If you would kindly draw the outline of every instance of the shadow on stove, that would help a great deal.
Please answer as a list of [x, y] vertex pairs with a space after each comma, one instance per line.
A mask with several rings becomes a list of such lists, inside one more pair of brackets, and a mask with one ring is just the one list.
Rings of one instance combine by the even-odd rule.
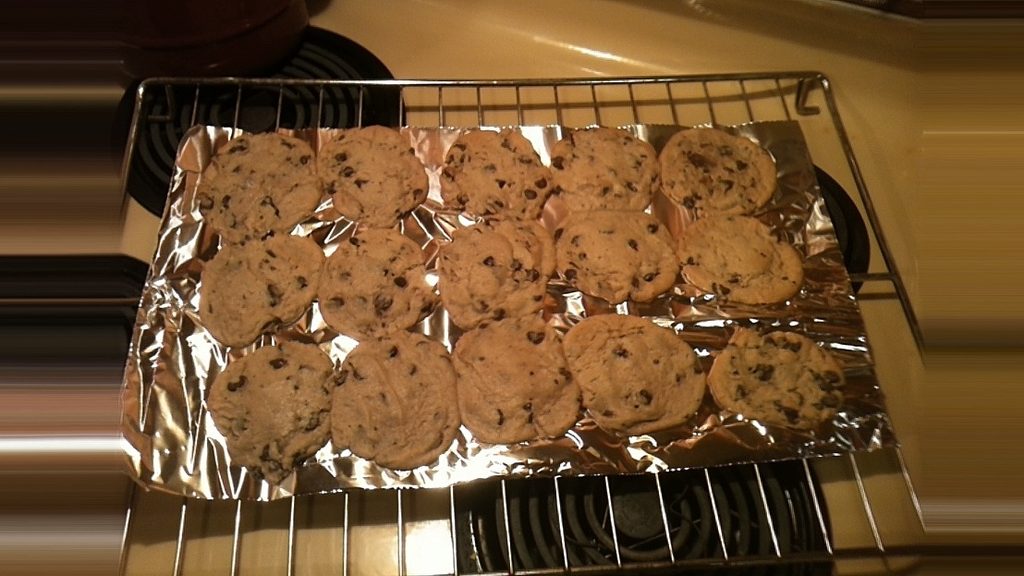
[[[733, 466], [710, 469], [714, 498], [709, 495], [703, 470], [661, 473], [661, 492], [664, 496], [664, 517], [655, 478], [650, 475], [619, 476], [605, 477], [566, 478], [559, 481], [560, 500], [556, 500], [554, 482], [531, 479], [505, 481], [505, 499], [499, 482], [483, 482], [456, 491], [457, 549], [460, 573], [508, 572], [510, 560], [515, 571], [590, 567], [625, 568], [633, 570], [665, 568], [672, 561], [724, 561], [723, 542], [730, 559], [775, 561], [773, 527], [781, 558], [797, 554], [825, 554], [827, 550], [811, 491], [818, 489], [809, 483], [802, 464], [797, 461], [760, 465], [766, 511], [753, 466]], [[805, 562], [717, 568], [707, 573], [814, 575], [832, 573], [831, 562]], [[828, 522], [827, 513], [822, 509], [824, 523]]]

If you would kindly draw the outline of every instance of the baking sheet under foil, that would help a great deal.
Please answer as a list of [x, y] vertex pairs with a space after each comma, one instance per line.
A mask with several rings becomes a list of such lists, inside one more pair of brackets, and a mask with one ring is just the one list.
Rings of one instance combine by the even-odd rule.
[[[753, 307], [723, 301], [681, 282], [653, 303], [611, 305], [580, 293], [556, 277], [549, 283], [544, 315], [562, 334], [590, 313], [611, 311], [642, 315], [673, 329], [697, 351], [706, 373], [716, 353], [723, 349], [736, 326], [795, 331], [811, 338], [834, 353], [846, 371], [845, 402], [834, 420], [813, 433], [768, 426], [719, 409], [708, 391], [699, 412], [682, 426], [652, 434], [626, 437], [603, 431], [585, 416], [562, 437], [505, 446], [479, 443], [464, 426], [437, 464], [406, 471], [389, 470], [327, 444], [278, 486], [258, 479], [230, 461], [222, 434], [215, 427], [204, 403], [211, 381], [229, 362], [256, 348], [282, 339], [316, 343], [339, 365], [358, 342], [327, 327], [315, 303], [301, 319], [243, 349], [225, 349], [203, 327], [198, 314], [202, 269], [218, 250], [219, 239], [202, 220], [194, 197], [199, 175], [214, 151], [233, 137], [230, 129], [198, 126], [189, 131], [180, 145], [152, 269], [143, 292], [125, 376], [122, 422], [125, 451], [136, 478], [144, 486], [198, 498], [271, 500], [283, 497], [356, 488], [439, 487], [490, 477], [635, 473], [829, 455], [896, 445], [873, 367], [863, 323], [798, 122], [767, 122], [720, 128], [758, 140], [776, 159], [779, 188], [771, 203], [756, 216], [797, 248], [804, 258], [805, 281], [798, 295], [783, 304]], [[474, 223], [470, 217], [442, 209], [438, 178], [445, 153], [462, 129], [404, 128], [403, 132], [430, 174], [429, 199], [401, 223], [401, 232], [423, 246], [429, 281], [436, 287], [438, 248], [450, 239], [453, 230]], [[340, 216], [326, 195], [313, 216], [292, 233], [311, 236], [330, 254], [356, 227]], [[416, 329], [451, 348], [461, 332], [440, 307]], [[533, 143], [545, 164], [550, 164], [549, 151], [568, 129], [548, 126], [516, 127]], [[676, 235], [690, 216], [664, 197], [656, 197], [650, 211]], [[680, 126], [637, 125], [622, 127], [659, 149]], [[308, 141], [316, 149], [337, 136], [334, 130], [281, 131]], [[545, 207], [542, 221], [552, 232], [566, 212], [559, 198], [552, 198]]]

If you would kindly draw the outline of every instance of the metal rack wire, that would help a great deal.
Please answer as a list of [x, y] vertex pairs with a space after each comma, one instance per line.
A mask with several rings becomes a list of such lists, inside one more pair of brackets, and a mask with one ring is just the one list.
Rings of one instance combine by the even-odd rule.
[[[322, 127], [325, 93], [341, 90], [354, 110], [354, 125], [363, 125], [367, 102], [382, 91], [397, 93], [397, 115], [406, 125], [469, 126], [515, 124], [549, 124], [570, 125], [650, 123], [721, 124], [771, 120], [798, 120], [802, 123], [824, 123], [827, 142], [810, 144], [817, 159], [817, 146], [838, 146], [837, 155], [844, 162], [855, 185], [885, 269], [851, 276], [854, 282], [889, 282], [901, 305], [914, 339], [921, 345], [921, 331], [845, 129], [828, 78], [817, 72], [767, 73], [661, 77], [549, 80], [442, 81], [339, 81], [264, 79], [149, 79], [139, 87], [124, 166], [126, 173], [135, 147], [145, 99], [156, 94], [169, 100], [180, 98], [181, 90], [192, 91], [191, 122], [196, 123], [199, 99], [204, 90], [235, 90], [232, 128], [239, 127], [244, 92], [252, 90], [277, 90], [276, 128], [281, 127], [286, 91], [303, 90], [315, 100], [315, 123], [310, 117], [309, 128]], [[813, 561], [831, 561], [844, 556], [880, 558], [885, 564], [891, 556], [914, 553], [910, 547], [886, 546], [856, 456], [847, 457], [874, 546], [835, 550], [818, 492], [811, 490], [816, 520], [826, 547], [821, 553], [782, 551], [762, 479], [762, 465], [753, 465], [762, 507], [766, 510], [773, 554], [737, 557], [729, 553], [709, 470], [704, 471], [722, 557], [691, 560], [675, 558], [660, 475], [654, 475], [669, 555], [668, 561], [628, 564], [630, 570], [721, 566], [766, 565]], [[592, 570], [570, 565], [561, 499], [561, 479], [535, 481], [552, 482], [558, 513], [558, 534], [562, 563], [558, 569], [525, 571], [533, 574]], [[407, 541], [404, 492], [396, 489], [395, 541], [397, 573], [407, 574]], [[194, 501], [181, 499], [171, 574], [182, 574], [188, 514]], [[341, 565], [338, 572], [348, 575], [350, 565], [350, 507], [362, 494], [354, 491], [343, 495]], [[252, 504], [235, 503], [229, 572], [234, 576], [240, 572], [240, 540], [243, 535], [243, 511]], [[292, 576], [296, 563], [296, 497], [290, 498], [285, 573]], [[504, 479], [499, 486], [504, 516], [508, 574], [521, 573], [513, 559], [507, 487]], [[456, 490], [451, 488], [447, 495], [452, 553], [450, 574], [460, 574], [456, 548]], [[127, 567], [137, 495], [134, 491], [125, 518], [120, 566], [122, 574]], [[616, 530], [612, 486], [606, 476], [604, 483], [614, 543], [616, 569], [624, 567]], [[909, 497], [920, 520], [920, 510], [901, 450], [892, 451]], [[801, 463], [809, 485], [815, 485], [811, 462]]]

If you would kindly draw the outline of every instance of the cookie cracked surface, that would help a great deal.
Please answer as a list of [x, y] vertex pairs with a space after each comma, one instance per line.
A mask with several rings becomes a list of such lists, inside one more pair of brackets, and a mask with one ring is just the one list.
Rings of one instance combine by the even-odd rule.
[[378, 340], [369, 340], [358, 345], [346, 358], [338, 375], [331, 408], [332, 442], [337, 449], [349, 448], [356, 455], [388, 468], [409, 469], [434, 462], [451, 444], [460, 425], [456, 387], [456, 376], [445, 347], [421, 335], [407, 332], [398, 332]]
[[439, 259], [439, 286], [441, 298], [453, 322], [463, 329], [470, 329], [487, 321], [526, 316], [542, 309], [547, 281], [554, 269], [554, 248], [548, 232], [537, 222], [505, 220], [490, 223], [482, 223], [455, 231], [451, 243], [441, 248]]
[[748, 418], [781, 426], [800, 429], [812, 429], [833, 418], [843, 399], [842, 388], [846, 382], [842, 368], [833, 356], [806, 337], [792, 332], [772, 332], [763, 336], [752, 330], [740, 328], [731, 337], [728, 345], [714, 361], [708, 380], [713, 395], [720, 406]]
[[204, 327], [220, 342], [227, 346], [244, 346], [253, 342], [264, 330], [277, 324], [288, 324], [298, 319], [311, 305], [319, 279], [324, 256], [319, 246], [311, 238], [286, 235], [279, 235], [260, 240], [250, 240], [241, 245], [227, 244], [205, 265], [201, 278], [199, 314]]
[[442, 196], [447, 207], [468, 211], [477, 216], [500, 216], [513, 218], [534, 219], [539, 217], [544, 204], [552, 191], [550, 171], [542, 163], [531, 143], [518, 132], [507, 129], [498, 132], [483, 130], [470, 130], [460, 135], [447, 152], [440, 180]]
[[297, 465], [320, 449], [327, 441], [330, 431], [329, 417], [331, 393], [334, 387], [333, 364], [329, 357], [315, 345], [290, 342], [285, 342], [275, 346], [262, 347], [230, 363], [213, 381], [207, 401], [208, 409], [217, 428], [225, 437], [228, 451], [233, 463], [243, 466], [258, 476], [276, 483], [287, 477]]
[[624, 130], [602, 127], [572, 131], [551, 149], [551, 166], [555, 191], [563, 200], [569, 211], [618, 210], [641, 211], [650, 204], [653, 192], [658, 189], [660, 168], [656, 152], [650, 144], [637, 138]]
[[768, 152], [750, 139], [711, 128], [694, 128], [679, 131], [669, 139], [660, 153], [662, 190], [669, 198], [701, 216], [708, 214], [740, 215], [754, 213], [771, 199], [777, 187], [775, 162]]
[[681, 233], [678, 244], [678, 253], [685, 279], [702, 290], [715, 293], [731, 301], [749, 304], [767, 304], [785, 301], [797, 293], [803, 281], [803, 266], [801, 257], [794, 247], [773, 237], [769, 228], [753, 218], [740, 216], [710, 216], [690, 224]]
[[464, 424], [480, 441], [492, 443], [516, 443], [540, 437], [555, 437], [563, 434], [577, 422], [580, 409], [580, 392], [567, 368], [561, 345], [554, 330], [538, 316], [501, 320], [468, 332], [461, 336], [455, 347], [453, 361], [458, 377], [458, 399]]
[[630, 434], [645, 434], [683, 424], [698, 410], [705, 392], [705, 376], [693, 349], [670, 329], [658, 326], [645, 319], [633, 316], [609, 314], [585, 319], [569, 331], [564, 340], [564, 350], [571, 371], [583, 393], [583, 404], [598, 425], [608, 430]]
[[312, 215], [321, 198], [321, 185], [315, 171], [316, 160], [312, 149], [308, 144], [298, 139], [274, 133], [245, 134], [231, 140], [217, 150], [200, 177], [196, 193], [196, 203], [206, 222], [227, 242], [241, 242], [251, 238], [260, 238], [271, 232], [288, 232], [297, 224]]
[[629, 299], [641, 302], [651, 301], [673, 286], [678, 276], [679, 266], [668, 230], [653, 217], [645, 213], [617, 211], [596, 211], [571, 214], [555, 232], [558, 269], [564, 278], [585, 293], [616, 303]]
[[412, 327], [432, 310], [437, 299], [427, 282], [423, 255], [416, 243], [393, 229], [360, 229], [350, 238], [339, 243], [334, 253], [327, 259], [318, 287], [319, 309], [328, 325], [343, 334], [361, 338], [384, 335]]
[[317, 168], [336, 210], [350, 220], [358, 221], [362, 226], [390, 228], [427, 198], [428, 179], [424, 168], [406, 139], [395, 129], [382, 126], [369, 126], [362, 128], [353, 128], [341, 131], [336, 140], [324, 145], [320, 152]]

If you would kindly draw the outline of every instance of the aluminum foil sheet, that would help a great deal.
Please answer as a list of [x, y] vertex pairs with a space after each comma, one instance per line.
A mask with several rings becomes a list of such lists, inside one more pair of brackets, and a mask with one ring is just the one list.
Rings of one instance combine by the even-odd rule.
[[[752, 307], [722, 301], [682, 282], [652, 303], [616, 305], [615, 312], [643, 315], [674, 330], [697, 350], [706, 371], [737, 325], [804, 334], [832, 351], [844, 367], [847, 380], [844, 405], [832, 422], [813, 433], [765, 425], [719, 409], [708, 392], [698, 413], [685, 425], [654, 434], [622, 437], [603, 431], [586, 416], [562, 437], [513, 445], [483, 445], [464, 428], [438, 464], [409, 471], [388, 470], [328, 444], [279, 486], [257, 479], [230, 461], [223, 439], [204, 406], [209, 380], [234, 358], [279, 338], [316, 342], [339, 364], [358, 342], [327, 327], [315, 304], [298, 322], [263, 337], [245, 350], [229, 350], [217, 343], [201, 324], [198, 314], [201, 270], [218, 249], [219, 239], [201, 219], [194, 196], [199, 175], [215, 150], [233, 137], [230, 129], [198, 126], [189, 131], [180, 145], [154, 261], [143, 292], [125, 375], [122, 427], [125, 451], [136, 479], [145, 486], [196, 498], [271, 500], [287, 496], [358, 488], [441, 487], [493, 476], [620, 474], [830, 455], [896, 445], [874, 370], [862, 319], [800, 128], [797, 122], [766, 122], [723, 128], [753, 138], [770, 151], [777, 163], [779, 191], [758, 218], [790, 241], [804, 257], [805, 281], [798, 295], [785, 304]], [[470, 218], [441, 208], [438, 178], [445, 153], [461, 130], [437, 128], [402, 129], [430, 174], [429, 200], [401, 223], [402, 232], [424, 247], [430, 281], [436, 286], [437, 248], [449, 240], [454, 229], [474, 223]], [[591, 313], [608, 311], [608, 303], [583, 295], [555, 277], [549, 284], [545, 317], [562, 333]], [[313, 215], [292, 232], [313, 237], [329, 253], [352, 234], [355, 226], [337, 214], [327, 196]], [[441, 307], [417, 328], [450, 348], [461, 334]], [[518, 127], [549, 164], [549, 151], [568, 129], [546, 126]], [[689, 216], [663, 197], [657, 197], [650, 210], [676, 234]], [[637, 125], [623, 127], [660, 149], [679, 126]], [[307, 141], [317, 149], [337, 134], [332, 130], [286, 132]], [[552, 231], [566, 212], [556, 197], [545, 206], [543, 222]]]

